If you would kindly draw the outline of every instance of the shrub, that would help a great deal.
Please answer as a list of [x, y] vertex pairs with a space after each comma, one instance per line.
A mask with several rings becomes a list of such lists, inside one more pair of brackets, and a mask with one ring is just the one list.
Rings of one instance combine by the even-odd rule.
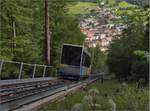
[[136, 59], [132, 64], [131, 69], [131, 73], [132, 77], [136, 80], [140, 80], [138, 79], [143, 78], [146, 80], [148, 80], [149, 70], [148, 55], [148, 54], [143, 51], [136, 51], [134, 52], [135, 56], [135, 60]]

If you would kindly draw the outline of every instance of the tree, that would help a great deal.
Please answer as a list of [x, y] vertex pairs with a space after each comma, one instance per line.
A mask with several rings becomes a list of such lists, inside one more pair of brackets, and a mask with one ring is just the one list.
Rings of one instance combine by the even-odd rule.
[[[39, 39], [37, 39], [39, 36], [36, 38], [36, 36], [34, 36], [35, 32], [35, 30], [33, 27], [35, 26], [34, 21], [33, 13], [35, 13], [34, 5], [38, 3], [34, 3], [33, 1], [27, 0], [2, 0], [0, 3], [1, 10], [0, 15], [1, 24], [0, 30], [1, 34], [0, 45], [0, 59], [2, 60], [6, 60], [19, 61], [31, 63], [39, 63], [41, 62], [40, 53], [38, 42], [41, 40]], [[6, 67], [3, 67], [3, 79], [10, 78], [15, 78], [19, 71], [19, 67], [12, 65], [5, 64]], [[26, 69], [26, 72], [30, 70], [28, 69]], [[31, 68], [30, 71], [32, 70]]]
[[[43, 1], [27, 0], [2, 0], [0, 3], [1, 10], [0, 11], [1, 26], [0, 29], [1, 34], [0, 45], [0, 59], [4, 60], [21, 61], [21, 62], [34, 63], [44, 64], [45, 58], [45, 42], [47, 43], [47, 47], [49, 51], [50, 52], [48, 57], [47, 64], [51, 63], [50, 65], [58, 66], [60, 62], [61, 51], [61, 47], [63, 43], [83, 44], [85, 37], [86, 36], [82, 34], [78, 25], [79, 23], [78, 19], [75, 17], [70, 16], [67, 12], [68, 10], [67, 6], [71, 2], [67, 0], [58, 0], [50, 1], [46, 0], [46, 4], [50, 7], [44, 7], [45, 5]], [[4, 73], [9, 75], [5, 78], [13, 77], [12, 75], [16, 73], [12, 73], [13, 68], [11, 66], [7, 66], [7, 71]], [[26, 74], [31, 73], [32, 69], [27, 68], [25, 71]], [[49, 34], [50, 34], [50, 30], [52, 32], [50, 36], [48, 35], [45, 39], [44, 35]], [[45, 29], [46, 27], [46, 31], [44, 34], [44, 27]], [[45, 13], [44, 8], [45, 8], [47, 13]], [[49, 40], [45, 40], [49, 37]], [[19, 70], [17, 69], [16, 68], [16, 72]], [[48, 23], [49, 19], [51, 21]], [[45, 28], [44, 26], [46, 23]], [[12, 74], [11, 76], [9, 74]]]
[[104, 69], [106, 65], [105, 63], [106, 59], [106, 55], [101, 51], [99, 46], [94, 47], [96, 48], [91, 48], [89, 49], [91, 54], [91, 63], [93, 72], [99, 72], [103, 70], [104, 70]]
[[50, 65], [50, 47], [51, 49], [50, 43], [51, 45], [50, 41], [51, 39], [49, 26], [50, 22], [49, 24], [49, 9], [48, 0], [45, 0], [45, 46], [46, 44], [45, 49], [45, 58], [46, 64]]
[[51, 52], [51, 56], [53, 61], [52, 62], [53, 65], [58, 65], [60, 62], [61, 50], [63, 42], [64, 43], [75, 44], [82, 45], [84, 43], [85, 35], [82, 34], [79, 27], [78, 26], [78, 20], [76, 18], [68, 16], [66, 16], [61, 18], [61, 21], [57, 22], [57, 24], [54, 24], [53, 28], [52, 29], [52, 33], [53, 31], [52, 35], [53, 39], [52, 40], [52, 48], [53, 50]]
[[[144, 30], [145, 26], [143, 24], [146, 20], [147, 16], [145, 11], [141, 8], [139, 6], [139, 9], [125, 10], [118, 12], [122, 15], [123, 14], [124, 16], [125, 14], [126, 18], [125, 20], [123, 16], [122, 16], [123, 18], [124, 24], [127, 24], [128, 26], [128, 28], [123, 31], [122, 35], [119, 35], [121, 36], [115, 38], [110, 45], [108, 52], [108, 59], [107, 61], [111, 72], [115, 73], [117, 78], [126, 78], [130, 76], [131, 74], [131, 67], [132, 65], [135, 61], [135, 57], [133, 52], [137, 50], [145, 50], [145, 44], [143, 41], [145, 33]], [[133, 15], [133, 12], [137, 12], [139, 13], [134, 13]]]
[[144, 51], [145, 50], [149, 52], [149, 11], [147, 11], [149, 8], [148, 4], [147, 6], [144, 7], [145, 12], [146, 10], [147, 12], [147, 16], [148, 14], [147, 19], [144, 23], [145, 27], [144, 32], [145, 32], [143, 40], [144, 47]]
[[141, 27], [142, 26], [137, 27], [133, 26], [132, 27], [130, 26], [129, 28], [124, 31], [121, 37], [119, 38], [114, 39], [110, 45], [108, 52], [108, 63], [109, 67], [112, 72], [116, 73], [116, 76], [119, 77], [127, 78], [130, 75], [131, 65], [133, 61], [133, 51], [141, 49], [142, 51], [143, 47], [142, 40], [144, 33], [142, 34], [143, 31], [139, 29], [143, 29], [139, 27]]
[[[24, 53], [24, 46], [27, 44], [29, 44], [29, 38], [31, 31], [30, 32], [30, 27], [32, 23], [32, 20], [30, 19], [32, 11], [28, 4], [28, 0], [24, 1], [22, 0], [18, 1], [14, 0], [8, 1], [10, 0], [3, 0], [0, 5], [1, 9], [0, 17], [1, 19], [1, 59], [16, 60], [18, 55], [16, 54], [21, 53], [19, 54]], [[21, 55], [23, 56], [25, 54]]]
[[137, 50], [139, 51], [134, 51], [135, 61], [132, 63], [131, 68], [131, 74], [133, 78], [134, 76], [134, 80], [140, 80], [142, 78], [146, 80], [148, 80], [149, 72], [149, 53], [148, 52]]

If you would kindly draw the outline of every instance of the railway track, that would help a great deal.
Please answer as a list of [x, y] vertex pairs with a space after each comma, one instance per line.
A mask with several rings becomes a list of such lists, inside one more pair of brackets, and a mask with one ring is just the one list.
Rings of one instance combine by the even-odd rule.
[[0, 103], [2, 103], [10, 101], [19, 96], [21, 97], [22, 96], [26, 95], [25, 93], [29, 94], [29, 92], [33, 92], [37, 90], [37, 89], [41, 89], [49, 85], [51, 85], [52, 82], [54, 84], [57, 80], [55, 78], [51, 79], [53, 78], [48, 78], [45, 80], [41, 78], [37, 78], [39, 79], [31, 79], [27, 80], [29, 79], [15, 80], [6, 80], [0, 81], [0, 96], [1, 100]]
[[7, 111], [15, 109], [20, 107], [26, 104], [28, 104], [46, 97], [57, 94], [57, 93], [68, 90], [72, 88], [74, 88], [80, 85], [82, 85], [87, 84], [96, 80], [96, 79], [93, 78], [76, 82], [75, 81], [71, 81], [55, 78], [51, 78], [52, 77], [48, 78], [44, 78], [30, 79], [12, 80], [8, 80], [0, 81], [0, 110], [5, 111]]

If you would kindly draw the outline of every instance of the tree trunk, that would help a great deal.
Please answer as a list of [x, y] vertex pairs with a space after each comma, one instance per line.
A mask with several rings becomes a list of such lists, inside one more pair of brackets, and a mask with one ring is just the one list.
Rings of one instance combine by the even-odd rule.
[[49, 24], [49, 13], [48, 0], [45, 0], [45, 60], [46, 64], [50, 65], [50, 37], [51, 39], [50, 35]]
[[16, 28], [14, 18], [12, 16], [11, 20], [12, 28], [12, 53], [14, 53], [14, 49], [16, 46], [15, 40], [16, 36]]
[[13, 19], [13, 46], [16, 47], [15, 38], [16, 40], [16, 30], [15, 21]]

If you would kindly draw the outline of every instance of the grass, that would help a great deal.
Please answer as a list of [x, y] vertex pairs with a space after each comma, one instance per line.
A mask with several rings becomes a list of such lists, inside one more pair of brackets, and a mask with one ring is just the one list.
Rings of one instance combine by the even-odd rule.
[[65, 109], [71, 109], [74, 104], [76, 103], [80, 103], [85, 94], [84, 92], [76, 92], [75, 94], [68, 96], [65, 97], [60, 100], [48, 105], [48, 106], [45, 107], [40, 110], [42, 111], [61, 111]]
[[114, 80], [106, 80], [102, 85], [101, 81], [98, 81], [81, 90], [76, 92], [76, 93], [69, 96], [65, 97], [62, 99], [53, 103], [51, 103], [47, 106], [41, 109], [41, 111], [55, 111], [70, 110], [75, 104], [80, 103], [83, 105], [85, 111], [90, 110], [92, 110], [88, 106], [89, 101], [83, 103], [83, 98], [89, 94], [89, 90], [94, 89], [98, 90], [99, 93], [97, 94], [95, 98], [96, 102], [99, 106], [97, 109], [98, 110], [110, 110], [111, 107], [113, 107], [109, 102], [110, 100], [114, 102], [117, 110], [128, 110], [133, 111], [135, 110], [146, 111], [146, 108], [148, 108], [148, 97], [149, 95], [148, 88], [146, 85], [142, 90], [137, 91], [136, 86], [136, 84], [132, 83], [128, 84], [125, 86]]
[[122, 7], [120, 8], [127, 7], [135, 7], [136, 5], [131, 4], [127, 2], [123, 1], [124, 2], [120, 2], [118, 5], [118, 7]]
[[126, 8], [133, 8], [137, 7], [137, 6], [124, 1], [123, 1], [119, 3], [115, 6], [112, 6], [113, 9]]
[[116, 2], [116, 0], [108, 0], [108, 4], [111, 6], [113, 6]]
[[68, 14], [73, 15], [84, 14], [88, 14], [91, 12], [87, 9], [91, 8], [95, 8], [97, 5], [97, 3], [85, 2], [77, 2], [76, 4], [68, 5], [69, 10]]

